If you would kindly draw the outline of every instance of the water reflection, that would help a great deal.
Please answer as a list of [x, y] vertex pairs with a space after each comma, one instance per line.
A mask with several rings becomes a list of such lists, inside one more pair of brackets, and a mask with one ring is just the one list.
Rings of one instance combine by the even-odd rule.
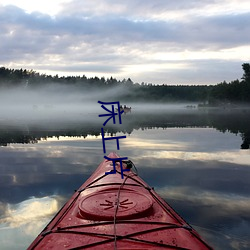
[[[31, 220], [32, 222], [32, 226], [36, 220], [41, 223], [42, 218], [45, 217], [52, 215], [56, 212], [57, 212], [59, 208], [57, 200], [52, 196], [52, 197], [35, 198], [35, 197], [21, 202], [16, 204], [7, 204], [4, 210], [5, 214], [4, 219], [3, 217], [0, 221], [3, 225], [7, 225], [12, 228], [20, 227], [21, 226], [25, 224], [31, 224]], [[33, 232], [30, 228], [31, 227], [26, 227], [25, 232], [25, 233], [29, 233], [29, 234]]]
[[[217, 249], [250, 249], [250, 200], [249, 196], [250, 190], [249, 182], [250, 178], [250, 157], [249, 150], [239, 150], [242, 143], [242, 133], [246, 134], [250, 123], [246, 117], [243, 123], [238, 116], [221, 117], [217, 114], [211, 116], [204, 112], [199, 113], [195, 111], [185, 115], [181, 112], [173, 113], [169, 112], [163, 116], [159, 114], [143, 114], [136, 116], [132, 113], [123, 117], [123, 124], [118, 127], [108, 127], [108, 132], [120, 135], [127, 132], [127, 138], [121, 141], [119, 154], [130, 158], [136, 164], [140, 176], [150, 185], [190, 223]], [[104, 156], [100, 134], [101, 122], [89, 124], [76, 123], [63, 123], [56, 126], [52, 123], [46, 128], [39, 126], [30, 126], [26, 132], [12, 127], [12, 132], [1, 130], [1, 136], [5, 133], [5, 141], [8, 146], [0, 148], [0, 232], [1, 249], [25, 249], [58, 209], [86, 179], [90, 176]], [[21, 138], [25, 133], [38, 142], [33, 144], [19, 144], [12, 138]], [[107, 142], [107, 151], [116, 150], [115, 143]]]
[[62, 204], [60, 204], [60, 197], [50, 196], [52, 197], [35, 198], [31, 198], [16, 204], [3, 204], [4, 208], [2, 212], [1, 211], [2, 216], [0, 218], [0, 240], [2, 249], [23, 249], [25, 245], [28, 246], [31, 239], [37, 236], [37, 230], [42, 230], [46, 224], [47, 220], [52, 218], [57, 211], [58, 211]]
[[[119, 132], [130, 134], [135, 130], [139, 129], [158, 128], [174, 128], [207, 127], [214, 128], [224, 133], [224, 132], [228, 131], [235, 134], [240, 134], [242, 140], [240, 143], [239, 148], [248, 149], [250, 144], [250, 109], [240, 110], [202, 110], [196, 109], [192, 110], [180, 109], [175, 110], [163, 109], [143, 111], [138, 106], [138, 109], [135, 108], [131, 114], [123, 115], [122, 126], [114, 126], [109, 124], [105, 127], [108, 132], [112, 134]], [[88, 135], [92, 135], [96, 136], [100, 135], [100, 126], [102, 126], [102, 119], [98, 117], [98, 113], [87, 113], [87, 114], [75, 117], [73, 120], [48, 119], [36, 121], [20, 121], [16, 122], [11, 120], [9, 122], [5, 121], [0, 123], [0, 145], [6, 146], [12, 143], [37, 143], [39, 140], [54, 137], [66, 136], [77, 137], [87, 137]]]

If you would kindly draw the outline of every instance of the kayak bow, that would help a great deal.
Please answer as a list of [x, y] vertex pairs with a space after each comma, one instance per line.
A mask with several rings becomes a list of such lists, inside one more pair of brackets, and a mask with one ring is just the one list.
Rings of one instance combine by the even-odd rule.
[[[130, 161], [123, 161], [121, 167], [119, 162], [115, 163], [117, 174], [105, 174], [113, 171], [113, 161], [105, 159], [99, 166], [89, 179], [77, 190], [71, 198], [37, 237], [28, 249], [85, 249], [142, 249], [144, 250], [149, 249], [212, 249], [189, 224], [174, 211], [172, 207], [168, 204], [132, 170], [123, 173], [124, 179], [121, 178], [121, 171], [130, 169], [133, 165]], [[115, 153], [110, 153], [108, 157], [114, 159], [120, 157]]]

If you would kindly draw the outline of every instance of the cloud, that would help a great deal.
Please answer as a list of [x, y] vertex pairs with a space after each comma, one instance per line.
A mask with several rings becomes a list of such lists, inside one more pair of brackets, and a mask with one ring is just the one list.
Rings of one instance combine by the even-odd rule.
[[[173, 43], [178, 46], [193, 49], [202, 47], [207, 48], [215, 45], [221, 47], [239, 46], [248, 44], [250, 34], [246, 33], [243, 40], [241, 36], [242, 31], [247, 31], [250, 18], [250, 13], [235, 15], [225, 15], [213, 17], [196, 17], [188, 22], [160, 20], [135, 20], [128, 17], [110, 16], [85, 18], [78, 16], [59, 16], [54, 19], [48, 15], [44, 15], [38, 12], [29, 14], [22, 13], [18, 8], [8, 8], [4, 11], [8, 13], [14, 10], [14, 14], [6, 18], [6, 15], [2, 15], [10, 29], [4, 30], [11, 30], [11, 23], [13, 26], [12, 35], [19, 34], [34, 38], [29, 41], [37, 45], [44, 44], [43, 46], [50, 45], [55, 48], [57, 44], [59, 49], [63, 47], [61, 45], [74, 47], [74, 44], [81, 45], [81, 42], [90, 45], [94, 46], [107, 43], [111, 45], [129, 44], [148, 43], [162, 42], [167, 45]], [[60, 44], [66, 40], [69, 42], [65, 44]], [[39, 44], [37, 38], [42, 39]], [[20, 28], [20, 34], [16, 28]], [[40, 31], [40, 35], [35, 33]], [[12, 16], [16, 16], [15, 20]], [[18, 21], [18, 25], [14, 25]]]
[[[248, 49], [250, 37], [249, 32], [250, 13], [246, 11], [247, 1], [242, 1], [243, 7], [236, 6], [233, 10], [234, 1], [180, 1], [176, 2], [168, 1], [136, 1], [117, 2], [112, 0], [100, 1], [75, 1], [66, 2], [63, 9], [54, 16], [36, 11], [29, 13], [19, 7], [8, 5], [0, 7], [0, 37], [1, 41], [0, 50], [1, 55], [0, 63], [6, 66], [31, 68], [44, 72], [52, 72], [64, 74], [87, 74], [102, 76], [114, 76], [120, 79], [130, 77], [136, 81], [149, 81], [155, 83], [162, 82], [166, 79], [171, 83], [181, 82], [214, 83], [226, 80], [233, 80], [240, 77], [240, 67], [242, 62], [250, 59], [248, 56], [241, 57], [240, 48], [244, 46]], [[228, 56], [227, 48], [236, 51], [232, 63], [239, 65], [239, 69], [231, 70], [232, 61]], [[204, 77], [200, 78], [199, 70], [207, 72]], [[212, 66], [221, 63], [226, 66], [220, 68]], [[205, 62], [209, 67], [202, 68]], [[158, 55], [162, 55], [161, 60], [157, 59]], [[212, 57], [217, 52], [216, 58]], [[192, 69], [197, 68], [197, 72]], [[218, 73], [214, 74], [215, 69]]]
[[[147, 0], [143, 1], [139, 0], [127, 0], [126, 2], [122, 1], [118, 2], [114, 0], [106, 0], [102, 1], [94, 0], [88, 0], [83, 2], [78, 0], [74, 0], [64, 4], [65, 8], [60, 12], [66, 15], [75, 15], [91, 17], [92, 16], [120, 16], [124, 17], [130, 16], [131, 18], [138, 19], [146, 20], [153, 19], [160, 19], [164, 17], [168, 16], [168, 19], [177, 18], [182, 18], [191, 14], [195, 13], [198, 15], [208, 9], [208, 7], [217, 6], [228, 4], [229, 1], [207, 1], [209, 0], [201, 1], [193, 0], [187, 1], [183, 0], [175, 1], [167, 1], [157, 0], [153, 1]], [[243, 3], [247, 1], [246, 0], [243, 1]]]

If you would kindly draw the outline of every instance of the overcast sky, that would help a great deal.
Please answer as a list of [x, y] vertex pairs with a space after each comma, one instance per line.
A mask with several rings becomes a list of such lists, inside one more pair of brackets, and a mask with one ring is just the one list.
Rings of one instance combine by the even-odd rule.
[[112, 0], [45, 0], [41, 1], [27, 0], [0, 0], [0, 67], [31, 69], [41, 73], [65, 75], [80, 75], [106, 77], [112, 76], [121, 80], [129, 77], [135, 82], [146, 82], [156, 84], [215, 84], [224, 80], [229, 81], [236, 79], [240, 79], [243, 73], [241, 65], [245, 62], [250, 62], [250, 0], [244, 0], [128, 0], [124, 1]]

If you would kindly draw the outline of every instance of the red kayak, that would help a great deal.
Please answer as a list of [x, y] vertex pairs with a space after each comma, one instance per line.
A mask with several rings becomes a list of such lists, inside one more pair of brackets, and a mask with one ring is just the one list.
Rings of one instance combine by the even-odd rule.
[[120, 157], [115, 153], [111, 153], [99, 166], [89, 179], [81, 186], [33, 242], [28, 249], [106, 249], [121, 249], [125, 250], [140, 249], [190, 249], [194, 250], [199, 249], [212, 249], [189, 224], [174, 211], [172, 207], [165, 202], [158, 194], [139, 177], [133, 169], [133, 165], [131, 161], [112, 160]]

